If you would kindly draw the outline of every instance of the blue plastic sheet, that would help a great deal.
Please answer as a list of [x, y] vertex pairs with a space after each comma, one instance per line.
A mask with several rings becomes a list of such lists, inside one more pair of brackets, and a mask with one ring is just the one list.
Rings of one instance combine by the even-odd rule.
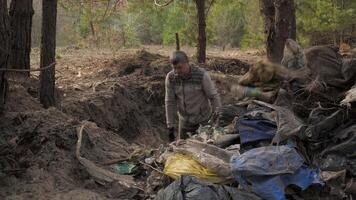
[[303, 158], [297, 153], [295, 149], [285, 145], [281, 146], [269, 146], [257, 148], [248, 151], [238, 156], [233, 156], [230, 162], [233, 173], [238, 173], [244, 175], [278, 175], [288, 173], [293, 173], [303, 165]]
[[295, 173], [291, 174], [286, 174], [275, 176], [260, 176], [242, 177], [245, 183], [250, 183], [243, 185], [242, 183], [242, 188], [250, 188], [253, 192], [257, 194], [264, 199], [269, 200], [282, 200], [286, 199], [285, 196], [285, 188], [290, 185], [298, 186], [302, 190], [306, 189], [313, 184], [320, 184], [322, 183], [320, 179], [319, 173], [319, 169], [312, 169], [304, 167], [300, 167]]
[[322, 184], [319, 174], [321, 170], [307, 168], [303, 166], [303, 160], [295, 150], [288, 146], [267, 146], [269, 147], [264, 147], [253, 149], [231, 159], [230, 165], [235, 178], [240, 184], [242, 188], [251, 190], [264, 199], [269, 200], [285, 200], [285, 188], [290, 185], [295, 185], [304, 190], [313, 184], [317, 183]]
[[249, 119], [245, 117], [237, 121], [236, 128], [240, 135], [240, 140], [242, 145], [251, 142], [269, 139], [273, 138], [276, 132], [277, 128], [276, 123], [268, 120], [262, 119]]

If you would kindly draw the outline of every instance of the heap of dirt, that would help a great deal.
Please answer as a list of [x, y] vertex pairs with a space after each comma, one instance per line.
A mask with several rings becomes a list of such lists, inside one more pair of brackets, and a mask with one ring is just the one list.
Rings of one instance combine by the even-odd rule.
[[[70, 199], [68, 195], [74, 193], [81, 193], [85, 196], [76, 199], [85, 199], [86, 190], [92, 190], [91, 195], [97, 196], [97, 199], [115, 198], [124, 195], [125, 188], [118, 184], [113, 188], [111, 183], [105, 183], [99, 182], [91, 177], [83, 166], [80, 165], [75, 156], [75, 148], [77, 140], [77, 129], [80, 125], [79, 121], [55, 108], [43, 109], [34, 98], [23, 92], [25, 90], [21, 85], [17, 85], [10, 90], [13, 97], [16, 95], [17, 101], [9, 101], [6, 113], [1, 118], [0, 131], [2, 135], [0, 142], [0, 166], [1, 170], [0, 175], [0, 199]], [[118, 159], [126, 158], [133, 149], [125, 140], [115, 133], [98, 127], [94, 123], [87, 127], [87, 137], [83, 140], [84, 142], [81, 152], [82, 156], [94, 162], [99, 164]], [[15, 104], [23, 105], [28, 104], [28, 106], [18, 107], [15, 112], [11, 110]], [[110, 192], [114, 190], [115, 194]]]
[[[104, 58], [101, 65], [85, 69], [87, 66], [73, 68], [69, 68], [70, 71], [81, 71], [80, 77], [83, 81], [77, 82], [75, 88], [69, 88], [63, 85], [63, 96], [60, 102], [60, 108], [63, 112], [80, 120], [88, 120], [96, 123], [99, 127], [114, 131], [131, 142], [136, 142], [141, 144], [156, 145], [161, 144], [160, 135], [165, 129], [164, 108], [164, 82], [165, 74], [169, 69], [169, 63], [163, 61], [167, 58], [157, 55], [148, 53], [144, 51], [140, 51], [136, 53], [125, 55], [120, 55], [110, 61]], [[69, 82], [75, 82], [78, 77], [63, 77], [61, 81], [65, 84]], [[96, 70], [99, 73], [89, 73]]]
[[238, 59], [217, 58], [216, 58], [209, 58], [207, 61], [206, 65], [205, 63], [205, 68], [209, 70], [218, 71], [226, 74], [235, 75], [242, 75], [246, 73], [251, 65], [251, 64]]

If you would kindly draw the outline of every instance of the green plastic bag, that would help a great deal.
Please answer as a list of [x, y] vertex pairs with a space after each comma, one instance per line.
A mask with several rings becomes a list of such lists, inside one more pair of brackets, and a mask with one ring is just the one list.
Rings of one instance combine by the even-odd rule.
[[132, 174], [137, 170], [137, 166], [131, 163], [124, 161], [123, 162], [116, 164], [114, 167], [117, 173], [122, 174], [120, 175], [125, 175]]

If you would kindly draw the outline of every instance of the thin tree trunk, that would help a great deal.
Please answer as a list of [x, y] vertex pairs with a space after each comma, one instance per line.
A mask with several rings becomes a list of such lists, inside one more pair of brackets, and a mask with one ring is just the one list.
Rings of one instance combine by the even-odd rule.
[[197, 59], [199, 63], [205, 63], [206, 59], [206, 28], [205, 9], [205, 0], [195, 0], [197, 13], [198, 23], [198, 38], [197, 55]]
[[95, 30], [94, 25], [92, 21], [89, 22], [91, 31], [93, 38], [96, 38]]
[[[41, 51], [41, 68], [48, 66], [55, 62], [56, 35], [56, 28], [57, 6], [57, 0], [43, 0], [42, 9], [43, 14], [42, 21], [42, 28]], [[54, 66], [44, 70], [42, 70], [40, 74], [40, 101], [46, 109], [47, 108], [55, 105], [55, 70]]]
[[180, 46], [179, 35], [178, 33], [175, 33], [176, 39], [176, 49], [177, 51], [180, 50]]
[[294, 0], [290, 0], [290, 13], [289, 17], [291, 21], [290, 24], [290, 35], [289, 39], [290, 38], [296, 41], [297, 37], [297, 33], [296, 16], [296, 11], [295, 4]]
[[294, 0], [275, 0], [275, 9], [276, 13], [275, 18], [276, 38], [275, 45], [274, 45], [276, 49], [275, 51], [275, 55], [273, 57], [273, 61], [278, 62], [278, 63], [282, 60], [283, 56], [283, 52], [286, 40], [289, 38], [296, 40], [296, 24], [295, 13]]
[[260, 9], [261, 13], [263, 16], [265, 39], [266, 46], [267, 58], [273, 61], [275, 56], [275, 51], [274, 44], [276, 39], [275, 26], [275, 12], [274, 1], [272, 0], [260, 0]]
[[[12, 0], [10, 7], [10, 13], [11, 39], [11, 43], [10, 66], [11, 68], [22, 69], [30, 69], [30, 61], [31, 41], [31, 37], [32, 17], [34, 13], [32, 2], [32, 0]], [[29, 75], [29, 72], [26, 74]]]
[[[9, 19], [7, 7], [7, 1], [5, 0], [0, 0], [0, 68], [8, 68], [9, 60], [10, 44], [10, 40]], [[8, 90], [8, 85], [7, 80], [5, 76], [5, 71], [1, 71], [0, 74], [0, 112], [1, 114], [4, 110], [4, 106], [6, 99], [6, 94]]]
[[283, 51], [286, 39], [291, 38], [295, 40], [296, 38], [296, 26], [295, 11], [294, 0], [260, 0], [260, 9], [264, 19], [264, 28], [265, 28], [267, 56], [270, 61], [279, 63], [283, 57]]

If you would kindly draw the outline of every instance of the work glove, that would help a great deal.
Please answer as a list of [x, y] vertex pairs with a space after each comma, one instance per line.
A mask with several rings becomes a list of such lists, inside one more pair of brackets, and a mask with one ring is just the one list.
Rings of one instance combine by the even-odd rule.
[[174, 128], [170, 128], [168, 129], [169, 137], [169, 142], [171, 142], [175, 141]]

